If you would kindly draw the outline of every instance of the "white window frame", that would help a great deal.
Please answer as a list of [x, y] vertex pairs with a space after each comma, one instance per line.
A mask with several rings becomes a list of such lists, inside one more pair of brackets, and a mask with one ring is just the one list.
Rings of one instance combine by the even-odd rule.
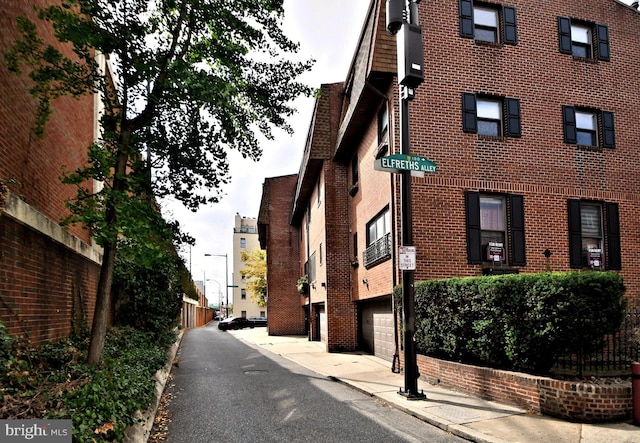
[[[494, 136], [499, 137], [503, 135], [502, 101], [500, 100], [489, 99], [482, 97], [477, 97], [476, 101], [477, 111], [477, 133], [480, 135]], [[497, 126], [497, 132], [486, 130], [488, 126], [482, 123], [486, 123]]]
[[572, 23], [571, 26], [572, 54], [575, 56], [585, 58], [593, 58], [594, 54], [593, 47], [593, 29], [589, 25], [577, 24]]
[[[499, 11], [495, 9], [486, 7], [481, 7], [473, 6], [474, 28], [474, 39], [491, 43], [500, 43], [500, 35], [499, 28], [500, 20]], [[492, 38], [486, 38], [490, 32], [492, 34]]]
[[582, 110], [575, 110], [576, 128], [576, 136], [577, 144], [585, 146], [598, 146], [598, 121], [597, 114], [595, 113]]

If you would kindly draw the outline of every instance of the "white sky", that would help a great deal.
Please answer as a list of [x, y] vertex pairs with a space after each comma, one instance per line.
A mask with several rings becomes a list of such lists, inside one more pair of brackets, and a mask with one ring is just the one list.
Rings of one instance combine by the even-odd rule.
[[[257, 218], [262, 194], [262, 186], [266, 177], [274, 177], [298, 173], [314, 104], [313, 97], [296, 101], [297, 114], [288, 121], [295, 131], [293, 137], [281, 131], [275, 132], [275, 141], [266, 141], [262, 144], [263, 154], [258, 163], [243, 158], [234, 151], [229, 156], [232, 183], [224, 188], [225, 196], [219, 203], [202, 207], [195, 215], [177, 203], [164, 202], [165, 212], [170, 218], [178, 220], [184, 230], [196, 239], [196, 245], [181, 253], [195, 280], [213, 279], [225, 286], [225, 257], [205, 257], [204, 253], [229, 255], [229, 284], [232, 285], [233, 251], [232, 240], [235, 214]], [[365, 0], [284, 0], [285, 11], [284, 28], [287, 36], [301, 44], [300, 54], [305, 58], [313, 58], [317, 61], [312, 70], [301, 79], [311, 87], [318, 88], [321, 84], [345, 81], [348, 70], [370, 1]], [[210, 302], [216, 302], [218, 286], [210, 281], [205, 289]], [[232, 293], [230, 289], [229, 296], [231, 303]]]
[[[276, 132], [274, 141], [264, 142], [262, 159], [257, 163], [243, 158], [233, 151], [229, 156], [232, 183], [224, 188], [226, 195], [219, 204], [204, 206], [195, 214], [176, 204], [167, 204], [165, 210], [172, 218], [178, 220], [185, 231], [196, 239], [196, 245], [189, 250], [182, 251], [187, 267], [191, 269], [194, 280], [213, 279], [223, 285], [225, 280], [225, 268], [224, 257], [205, 257], [204, 253], [229, 255], [229, 285], [233, 282], [232, 238], [236, 212], [245, 217], [257, 217], [265, 178], [298, 173], [315, 99], [309, 98], [296, 101], [297, 114], [289, 121], [295, 132], [292, 137], [283, 132]], [[306, 58], [313, 57], [316, 61], [314, 68], [301, 79], [314, 88], [322, 84], [344, 81], [352, 58], [370, 0], [284, 0], [285, 11], [284, 28], [287, 36], [301, 44], [300, 54]], [[211, 303], [216, 301], [217, 285], [210, 281], [206, 291]], [[633, 0], [620, 0], [626, 4], [631, 4]], [[232, 291], [228, 291], [230, 300], [232, 300]]]

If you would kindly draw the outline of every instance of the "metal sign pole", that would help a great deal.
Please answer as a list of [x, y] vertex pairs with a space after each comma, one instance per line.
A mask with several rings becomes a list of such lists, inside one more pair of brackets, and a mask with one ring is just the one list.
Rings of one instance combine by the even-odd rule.
[[[398, 80], [400, 87], [400, 135], [401, 153], [409, 158], [410, 154], [409, 113], [409, 101], [414, 98], [416, 88], [423, 80], [423, 64], [422, 33], [418, 23], [418, 11], [417, 4], [421, 0], [387, 0], [387, 30], [392, 34], [397, 34]], [[404, 359], [404, 391], [401, 387], [398, 393], [410, 400], [418, 400], [426, 398], [423, 392], [418, 392], [418, 381], [419, 374], [417, 366], [416, 350], [414, 338], [415, 332], [414, 279], [415, 269], [402, 269], [403, 319]], [[403, 247], [413, 247], [411, 180], [411, 170], [402, 170], [401, 177], [401, 219], [402, 235], [401, 242]]]

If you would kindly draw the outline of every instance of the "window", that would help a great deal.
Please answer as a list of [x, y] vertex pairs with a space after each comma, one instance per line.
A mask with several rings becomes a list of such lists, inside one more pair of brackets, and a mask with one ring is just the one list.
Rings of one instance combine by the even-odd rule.
[[610, 148], [615, 147], [614, 117], [612, 112], [604, 111], [592, 110], [570, 106], [563, 106], [564, 141], [567, 143], [588, 146], [596, 146]]
[[521, 137], [521, 129], [520, 103], [518, 99], [481, 96], [471, 93], [462, 93], [463, 120], [463, 131], [469, 133], [476, 133], [482, 135], [499, 137], [503, 136], [512, 137]]
[[247, 312], [248, 311], [243, 311], [245, 310], [241, 311], [241, 316], [242, 318], [246, 318]]
[[517, 266], [526, 266], [524, 227], [524, 206], [523, 197], [519, 195], [482, 194], [478, 192], [469, 191], [465, 193], [467, 237], [467, 255], [469, 264], [499, 263]]
[[359, 234], [355, 233], [353, 235], [353, 257], [357, 257], [358, 255], [358, 235]]
[[246, 238], [240, 238], [240, 248], [246, 248]]
[[391, 243], [390, 234], [391, 226], [390, 213], [388, 207], [367, 223], [367, 247], [363, 253], [363, 263], [366, 269], [388, 259], [391, 257]]
[[241, 298], [242, 300], [246, 300], [246, 289], [241, 289]]
[[592, 202], [577, 200], [568, 200], [569, 238], [570, 264], [571, 268], [583, 268], [587, 267], [600, 269], [621, 270], [620, 234], [618, 204], [605, 202]]
[[314, 251], [309, 258], [308, 265], [308, 279], [310, 283], [315, 282], [316, 278], [316, 252]]
[[356, 151], [353, 156], [351, 160], [351, 185], [348, 192], [352, 197], [356, 194], [359, 188], [358, 179], [359, 181], [359, 176], [358, 155]]
[[578, 21], [565, 17], [558, 17], [559, 48], [561, 53], [570, 54], [576, 57], [588, 59], [596, 59], [606, 61], [610, 61], [610, 51], [608, 27], [604, 25]]
[[319, 176], [317, 183], [317, 190], [316, 188], [317, 194], [317, 201], [318, 207], [321, 203], [321, 197], [322, 189], [320, 177]]
[[472, 0], [459, 0], [459, 17], [460, 35], [464, 38], [470, 38], [480, 42], [486, 42], [496, 44], [506, 44], [517, 45], [517, 34], [516, 13], [515, 8], [486, 3], [476, 2]]
[[322, 266], [323, 260], [323, 252], [322, 243], [320, 243], [319, 246], [319, 262], [320, 266]]
[[385, 102], [378, 113], [378, 145], [380, 146], [384, 143], [388, 143], [389, 121], [389, 117], [387, 103]]

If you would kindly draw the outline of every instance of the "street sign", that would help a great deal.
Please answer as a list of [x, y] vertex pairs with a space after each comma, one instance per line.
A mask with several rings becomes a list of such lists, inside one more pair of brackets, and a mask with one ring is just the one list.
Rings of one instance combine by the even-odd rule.
[[416, 248], [412, 246], [399, 246], [399, 258], [398, 262], [400, 270], [415, 271], [416, 267]]
[[435, 163], [423, 157], [413, 155], [397, 154], [392, 154], [394, 155], [385, 156], [375, 160], [374, 169], [387, 172], [398, 173], [404, 170], [411, 171], [412, 175], [422, 176], [426, 173], [435, 173], [437, 168]]

